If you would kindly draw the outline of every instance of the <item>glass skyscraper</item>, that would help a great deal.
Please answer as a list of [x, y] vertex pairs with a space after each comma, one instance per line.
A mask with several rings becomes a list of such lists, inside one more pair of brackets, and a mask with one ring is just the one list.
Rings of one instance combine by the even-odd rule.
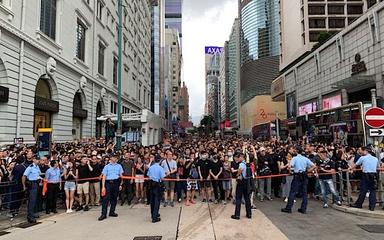
[[269, 95], [271, 90], [271, 82], [278, 76], [279, 70], [280, 41], [279, 10], [279, 0], [239, 0], [240, 14], [240, 76], [240, 100], [242, 105], [256, 96], [261, 95]]
[[268, 56], [279, 56], [279, 46], [280, 42], [279, 35], [279, 0], [242, 0], [240, 4], [241, 12], [241, 56], [242, 64], [246, 62], [259, 59]]
[[183, 0], [165, 0], [165, 22], [166, 28], [177, 29], [179, 32], [179, 36], [181, 39], [182, 35], [182, 8]]

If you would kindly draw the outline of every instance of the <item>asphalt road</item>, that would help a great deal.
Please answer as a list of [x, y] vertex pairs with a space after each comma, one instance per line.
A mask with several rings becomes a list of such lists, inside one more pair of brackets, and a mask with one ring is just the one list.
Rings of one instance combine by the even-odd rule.
[[[370, 239], [375, 240], [384, 239], [384, 233], [380, 234], [367, 232], [359, 227], [358, 225], [371, 224], [379, 224], [384, 225], [384, 219], [377, 219], [357, 216], [341, 212], [330, 208], [326, 209], [322, 208], [321, 202], [314, 200], [310, 201], [305, 215], [297, 212], [297, 208], [301, 202], [299, 198], [291, 214], [282, 213], [280, 209], [286, 205], [281, 199], [275, 199], [272, 201], [258, 202], [257, 206], [259, 210], [265, 214], [273, 224], [277, 227], [290, 239], [328, 239], [353, 240]], [[380, 208], [376, 211], [382, 211]]]

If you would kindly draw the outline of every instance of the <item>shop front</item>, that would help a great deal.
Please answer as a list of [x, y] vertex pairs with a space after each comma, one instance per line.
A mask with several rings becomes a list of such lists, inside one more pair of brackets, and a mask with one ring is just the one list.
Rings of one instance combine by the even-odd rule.
[[42, 77], [38, 81], [36, 87], [35, 93], [34, 114], [34, 136], [37, 140], [38, 132], [38, 128], [52, 128], [52, 115], [59, 112], [59, 102], [52, 100], [52, 92], [50, 84], [48, 79]]

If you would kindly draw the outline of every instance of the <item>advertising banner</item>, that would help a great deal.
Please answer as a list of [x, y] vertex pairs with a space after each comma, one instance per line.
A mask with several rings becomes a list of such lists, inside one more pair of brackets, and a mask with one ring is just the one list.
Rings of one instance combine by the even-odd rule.
[[326, 110], [342, 106], [342, 99], [341, 94], [336, 95], [327, 97], [324, 97], [322, 101], [322, 109], [325, 110]]

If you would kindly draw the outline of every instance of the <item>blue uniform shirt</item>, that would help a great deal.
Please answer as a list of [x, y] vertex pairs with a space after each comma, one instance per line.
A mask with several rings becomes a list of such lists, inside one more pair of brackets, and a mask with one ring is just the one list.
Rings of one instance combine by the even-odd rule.
[[163, 168], [158, 164], [160, 163], [155, 163], [149, 168], [148, 172], [148, 176], [152, 181], [159, 182], [165, 177], [165, 172]]
[[32, 164], [30, 166], [26, 168], [23, 175], [30, 181], [35, 181], [40, 179], [40, 176], [41, 172], [39, 166]]
[[295, 173], [306, 172], [307, 170], [307, 168], [311, 167], [314, 165], [308, 158], [303, 156], [300, 154], [298, 154], [298, 155], [292, 158], [291, 163], [291, 167], [293, 168], [293, 172]]
[[243, 179], [247, 178], [246, 177], [246, 163], [244, 159], [239, 165], [239, 169], [242, 169], [243, 170], [241, 174]]
[[59, 168], [55, 168], [51, 167], [46, 171], [45, 175], [45, 179], [46, 179], [48, 183], [59, 183], [61, 179], [60, 169]]
[[361, 165], [364, 173], [375, 173], [377, 172], [377, 168], [379, 164], [379, 163], [378, 159], [370, 154], [365, 155], [367, 156], [361, 156], [356, 163], [356, 165]]
[[117, 163], [110, 163], [104, 167], [102, 173], [106, 178], [106, 180], [115, 180], [120, 178], [120, 177], [123, 173], [123, 169], [121, 165]]

